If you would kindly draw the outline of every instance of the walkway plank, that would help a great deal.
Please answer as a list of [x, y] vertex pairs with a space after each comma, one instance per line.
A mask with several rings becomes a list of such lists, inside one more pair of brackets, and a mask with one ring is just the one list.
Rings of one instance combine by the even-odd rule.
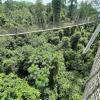
[[96, 55], [92, 69], [90, 75], [90, 80], [88, 80], [86, 85], [83, 97], [83, 100], [100, 100], [100, 45]]

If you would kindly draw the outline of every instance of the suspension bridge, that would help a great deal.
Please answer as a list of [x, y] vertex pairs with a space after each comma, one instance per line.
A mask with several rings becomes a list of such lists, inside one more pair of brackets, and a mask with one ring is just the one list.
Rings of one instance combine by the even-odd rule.
[[83, 21], [83, 22], [72, 25], [67, 26], [63, 27], [58, 26], [60, 27], [49, 28], [51, 29], [38, 30], [34, 31], [36, 30], [32, 31], [24, 32], [20, 33], [10, 34], [1, 34], [0, 37], [6, 36], [10, 36], [21, 35], [32, 33], [38, 33], [42, 32], [53, 31], [63, 29], [75, 27], [81, 26], [89, 24], [92, 24], [96, 22], [100, 21], [100, 20], [95, 20], [91, 21]]
[[85, 91], [84, 90], [83, 100], [100, 100], [100, 45], [96, 55], [93, 66], [92, 67], [91, 74], [90, 72], [90, 77], [86, 84]]
[[[83, 97], [83, 100], [100, 100], [100, 45], [99, 43], [99, 47], [95, 58], [94, 61], [90, 75], [89, 79], [87, 80], [85, 89]], [[100, 25], [99, 23], [91, 38], [83, 52], [84, 53], [88, 52], [89, 49], [96, 38], [97, 36], [100, 32]]]

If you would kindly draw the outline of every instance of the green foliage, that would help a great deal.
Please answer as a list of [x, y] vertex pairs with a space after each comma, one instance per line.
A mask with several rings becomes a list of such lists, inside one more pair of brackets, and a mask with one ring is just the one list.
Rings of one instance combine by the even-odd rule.
[[[9, 89], [7, 88], [9, 90], [3, 89], [7, 92], [2, 92], [2, 95], [0, 95], [1, 98], [6, 98], [6, 97], [10, 98], [8, 100], [15, 98], [19, 98], [23, 100], [25, 100], [22, 98], [28, 98], [33, 100], [37, 100], [40, 98], [43, 100], [58, 100], [56, 99], [65, 100], [70, 100], [68, 99], [75, 100], [81, 100], [85, 82], [92, 66], [94, 55], [93, 51], [94, 52], [96, 52], [97, 44], [100, 42], [95, 42], [95, 46], [93, 47], [96, 49], [91, 49], [89, 53], [85, 55], [82, 55], [82, 50], [83, 52], [84, 47], [88, 41], [89, 36], [90, 38], [90, 33], [83, 29], [85, 31], [81, 32], [76, 29], [77, 31], [73, 31], [76, 32], [69, 35], [66, 35], [63, 30], [47, 32], [31, 35], [33, 34], [29, 34], [25, 36], [5, 37], [1, 37], [0, 40], [0, 73], [4, 73], [5, 74], [1, 74], [0, 79], [4, 82], [5, 82], [6, 79], [8, 86], [9, 84]], [[12, 87], [12, 83], [13, 84], [16, 83], [16, 85], [13, 89]], [[4, 86], [0, 85], [3, 87], [1, 88], [5, 87], [6, 83], [2, 83]], [[24, 93], [23, 92], [23, 91], [29, 91]], [[15, 93], [12, 96], [11, 93]], [[17, 75], [10, 74], [13, 73]], [[13, 77], [17, 77], [15, 78], [13, 80]], [[19, 91], [18, 95], [17, 92], [16, 91]], [[20, 86], [19, 88], [19, 84], [20, 82]], [[14, 90], [16, 87], [16, 90]], [[3, 81], [2, 79], [3, 76]]]
[[38, 90], [34, 88], [29, 86], [26, 81], [23, 80], [19, 78], [15, 75], [11, 73], [12, 74], [6, 75], [1, 73], [0, 76], [0, 99], [3, 100], [7, 100], [5, 99], [12, 100], [16, 100], [14, 99], [19, 100], [26, 100], [24, 99], [31, 100], [40, 100], [40, 94], [39, 90]]
[[52, 4], [53, 12], [53, 20], [55, 25], [59, 25], [60, 18], [61, 6], [61, 0], [52, 0]]
[[40, 26], [39, 27], [45, 28], [45, 12], [46, 14], [45, 10], [45, 6], [42, 4], [42, 0], [37, 0], [35, 5], [35, 9], [33, 14], [35, 14], [35, 17], [34, 15], [36, 22], [36, 24]]
[[80, 6], [79, 13], [79, 17], [80, 19], [88, 17], [88, 16], [91, 17], [95, 16], [96, 11], [97, 10], [93, 8], [91, 4], [92, 3], [88, 3], [85, 1], [86, 2], [82, 2]]
[[36, 87], [40, 89], [48, 85], [48, 80], [49, 82], [48, 78], [49, 74], [49, 69], [48, 69], [45, 67], [40, 69], [38, 66], [34, 65], [32, 65], [28, 70], [30, 74], [29, 79], [31, 78], [32, 80], [32, 77], [35, 81], [35, 83]]
[[[72, 100], [78, 100], [74, 98], [77, 98], [78, 96], [79, 100], [81, 100], [81, 88], [83, 88], [79, 86], [82, 86], [84, 83], [83, 79], [82, 81], [80, 77], [79, 79], [79, 75], [78, 77], [77, 72], [67, 72], [63, 70], [63, 73], [60, 72], [58, 75], [58, 87], [59, 93], [58, 98], [61, 100], [71, 99]], [[78, 79], [75, 78], [76, 76], [77, 78]]]
[[78, 33], [76, 32], [71, 38], [71, 45], [72, 49], [76, 49], [78, 42], [81, 37], [81, 33], [80, 32]]
[[68, 16], [71, 20], [75, 19], [76, 14], [77, 10], [77, 0], [69, 0], [69, 8], [68, 6], [69, 9]]
[[[0, 99], [3, 100], [59, 100], [81, 100], [85, 82], [90, 72], [92, 65], [94, 56], [97, 49], [98, 44], [100, 44], [97, 40], [99, 40], [99, 35], [93, 46], [90, 50], [88, 54], [84, 55], [82, 54], [83, 50], [87, 43], [91, 35], [90, 31], [93, 31], [94, 27], [90, 26], [82, 26], [78, 29], [77, 27], [59, 30], [44, 32], [21, 35], [11, 36], [0, 37]], [[0, 31], [5, 29], [8, 33], [12, 28], [13, 33], [16, 33], [18, 31], [30, 30], [31, 28], [34, 29], [34, 25], [39, 26], [37, 27], [43, 28], [48, 27], [54, 20], [56, 25], [61, 21], [65, 21], [69, 15], [71, 20], [75, 19], [76, 16], [73, 15], [77, 9], [77, 0], [70, 0], [69, 4], [71, 5], [67, 6], [65, 0], [53, 0], [52, 3], [45, 5], [42, 2], [42, 0], [38, 0], [34, 5], [30, 3], [20, 2], [8, 0], [4, 3], [0, 4]], [[82, 9], [86, 6], [88, 8], [86, 4], [84, 4], [85, 6], [81, 6], [79, 10], [85, 13]], [[93, 8], [89, 4], [89, 8], [88, 12]], [[87, 14], [88, 17], [91, 14]], [[91, 16], [93, 15], [92, 12]]]
[[[64, 100], [68, 99], [73, 100], [81, 100], [85, 82], [92, 66], [94, 55], [96, 51], [98, 42], [95, 42], [95, 45], [93, 45], [94, 49], [90, 49], [89, 53], [85, 55], [82, 54], [84, 48], [87, 43], [89, 38], [91, 34], [85, 30], [83, 26], [83, 31], [80, 32], [79, 29], [75, 29], [72, 34], [69, 35], [63, 32], [66, 32], [64, 28], [64, 30], [46, 32], [42, 33], [34, 34], [29, 34], [22, 36], [2, 37], [0, 37], [0, 73], [3, 73], [0, 77], [1, 82], [5, 82], [6, 79], [8, 86], [9, 84], [9, 90], [7, 87], [7, 91], [5, 88], [3, 89], [7, 92], [2, 92], [2, 95], [0, 95], [1, 98], [6, 98], [6, 97], [10, 98], [7, 100], [10, 100], [14, 98], [19, 98], [23, 100], [25, 100], [22, 98], [27, 98], [31, 100], [36, 100], [40, 99], [45, 100], [58, 100], [56, 99]], [[12, 87], [12, 83], [13, 84], [16, 83], [16, 85], [13, 89]], [[5, 87], [6, 83], [2, 83], [3, 87], [2, 88]], [[19, 94], [16, 93], [17, 89], [19, 90]], [[11, 95], [12, 91], [14, 91], [14, 95]], [[28, 91], [24, 93], [23, 91]], [[16, 92], [14, 89], [16, 88]], [[96, 39], [99, 39], [99, 35], [98, 38]], [[11, 91], [11, 93], [8, 92]], [[14, 79], [12, 78], [15, 77]], [[15, 96], [18, 95], [17, 97]]]

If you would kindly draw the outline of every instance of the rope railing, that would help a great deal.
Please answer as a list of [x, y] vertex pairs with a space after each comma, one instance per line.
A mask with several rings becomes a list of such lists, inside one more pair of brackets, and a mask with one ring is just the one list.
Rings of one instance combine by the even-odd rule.
[[[83, 100], [95, 100], [100, 100], [100, 99], [100, 98], [98, 95], [100, 95], [100, 48], [99, 46], [94, 62], [94, 64], [93, 64], [90, 76], [86, 82], [85, 85], [86, 86], [85, 89], [83, 97]], [[95, 99], [95, 97], [98, 98], [98, 99]]]
[[91, 38], [83, 52], [83, 54], [87, 52], [90, 48], [92, 44], [96, 38], [100, 31], [100, 24], [99, 24], [96, 29]]
[[[96, 92], [99, 87], [100, 89], [100, 84], [98, 84], [92, 92], [92, 93], [88, 95], [87, 100], [89, 100], [89, 97], [90, 99], [92, 95]], [[99, 100], [99, 99], [98, 98], [98, 100]]]
[[25, 32], [13, 34], [6, 34], [2, 35], [4, 34], [0, 35], [0, 37], [7, 36], [21, 35], [31, 33], [37, 33], [41, 32], [52, 31], [62, 29], [75, 27], [84, 25], [93, 23], [98, 21], [100, 20], [92, 20], [94, 21], [89, 21], [81, 23], [76, 24], [63, 27], [56, 27], [48, 29], [40, 30], [36, 31], [38, 30], [34, 31], [36, 30], [32, 31]]
[[[100, 72], [100, 67], [94, 74], [90, 76], [88, 80], [87, 79], [86, 84], [95, 76]], [[98, 60], [99, 58], [100, 60], [99, 56], [96, 61], [96, 63], [96, 64], [100, 62], [97, 62]]]

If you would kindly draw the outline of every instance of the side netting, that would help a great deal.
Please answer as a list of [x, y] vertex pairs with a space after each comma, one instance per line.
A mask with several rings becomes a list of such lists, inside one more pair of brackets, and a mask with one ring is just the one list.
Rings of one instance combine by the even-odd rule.
[[99, 46], [96, 56], [94, 60], [94, 62], [90, 75], [89, 79], [86, 84], [85, 91], [84, 90], [83, 100], [100, 100], [100, 46]]

